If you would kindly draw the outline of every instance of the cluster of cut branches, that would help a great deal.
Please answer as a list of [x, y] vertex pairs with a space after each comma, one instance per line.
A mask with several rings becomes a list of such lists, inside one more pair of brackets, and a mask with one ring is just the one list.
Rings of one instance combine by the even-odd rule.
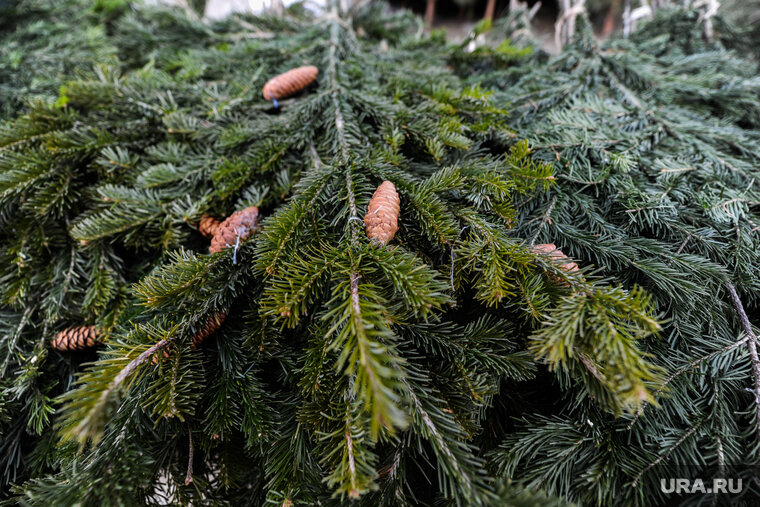
[[[704, 20], [697, 11], [665, 9], [628, 39], [616, 38], [600, 45], [587, 30], [557, 58], [524, 57], [522, 63], [503, 70], [490, 55], [459, 56], [460, 67], [480, 69], [475, 81], [499, 88], [493, 99], [510, 111], [510, 125], [532, 142], [535, 158], [554, 165], [557, 184], [519, 216], [519, 235], [554, 242], [573, 257], [596, 264], [604, 276], [646, 289], [659, 311], [665, 312], [667, 325], [662, 340], [648, 340], [646, 349], [656, 364], [670, 372], [661, 392], [660, 408], [647, 408], [631, 418], [613, 419], [599, 412], [583, 392], [571, 389], [564, 409], [537, 416], [534, 406], [523, 407], [524, 429], [508, 437], [493, 458], [505, 476], [545, 486], [550, 492], [583, 502], [653, 499], [661, 493], [656, 483], [666, 465], [670, 473], [686, 473], [705, 463], [715, 469], [755, 461], [759, 435], [760, 375], [753, 316], [757, 315], [760, 272], [760, 186], [760, 114], [757, 63], [749, 58], [749, 48], [721, 18], [714, 18], [715, 39], [704, 37]], [[585, 473], [591, 467], [601, 479], [590, 488]], [[743, 468], [747, 484], [757, 489], [750, 469]]]
[[[420, 33], [415, 18], [374, 4], [309, 20], [297, 8], [283, 18], [236, 17], [208, 28], [195, 20], [136, 9], [107, 30], [119, 59], [58, 87], [57, 99], [35, 103], [0, 129], [0, 296], [3, 378], [0, 389], [0, 456], [5, 482], [16, 483], [14, 502], [92, 504], [139, 499], [143, 503], [311, 504], [353, 499], [373, 505], [451, 501], [470, 506], [551, 501], [539, 488], [574, 499], [635, 498], [652, 467], [667, 459], [685, 461], [698, 442], [720, 430], [722, 453], [748, 449], [747, 424], [728, 415], [755, 406], [743, 388], [751, 386], [751, 293], [757, 281], [755, 161], [758, 84], [747, 67], [718, 47], [692, 46], [677, 32], [665, 47], [649, 31], [600, 49], [588, 35], [554, 60], [523, 46], [526, 22], [504, 21], [521, 29], [521, 38], [472, 51]], [[362, 225], [371, 195], [383, 181], [393, 182], [401, 200], [400, 228], [388, 246], [371, 241]], [[197, 224], [204, 217], [224, 218], [251, 205], [264, 217], [254, 235], [211, 255]], [[270, 78], [304, 64], [320, 69], [315, 83], [273, 105], [260, 92]], [[52, 351], [49, 342], [61, 329], [94, 324], [105, 343], [97, 352]], [[203, 344], [193, 338], [221, 313], [227, 318]], [[176, 42], [196, 29], [200, 42], [182, 48]], [[660, 313], [668, 315], [666, 339], [657, 338]], [[159, 54], [146, 55], [162, 38], [169, 42]], [[585, 486], [596, 469], [602, 474], [593, 487]], [[690, 380], [695, 370], [706, 379], [699, 385]], [[724, 376], [728, 364], [743, 375]], [[117, 33], [138, 32], [131, 42]]]

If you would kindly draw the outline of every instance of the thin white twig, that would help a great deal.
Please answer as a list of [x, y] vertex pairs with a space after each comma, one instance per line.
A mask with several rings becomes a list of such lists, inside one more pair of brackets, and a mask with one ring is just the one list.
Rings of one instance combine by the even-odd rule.
[[570, 0], [562, 0], [562, 14], [555, 23], [555, 43], [557, 48], [561, 50], [564, 44], [569, 42], [572, 38], [575, 32], [575, 21], [577, 17], [585, 12], [585, 0], [576, 0], [574, 4], [570, 5]]
[[189, 448], [189, 453], [187, 471], [185, 481], [186, 486], [193, 482], [193, 469], [194, 449], [192, 435], [192, 428], [188, 423]]

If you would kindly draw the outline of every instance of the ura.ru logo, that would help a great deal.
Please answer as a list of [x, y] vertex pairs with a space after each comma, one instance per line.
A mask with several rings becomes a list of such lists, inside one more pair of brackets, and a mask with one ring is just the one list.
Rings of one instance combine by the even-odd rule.
[[731, 493], [735, 494], [742, 492], [742, 478], [735, 479], [717, 478], [706, 481], [698, 478], [693, 480], [682, 478], [661, 478], [660, 483], [662, 492], [668, 494], [694, 494], [698, 493], [705, 494], [716, 493]]

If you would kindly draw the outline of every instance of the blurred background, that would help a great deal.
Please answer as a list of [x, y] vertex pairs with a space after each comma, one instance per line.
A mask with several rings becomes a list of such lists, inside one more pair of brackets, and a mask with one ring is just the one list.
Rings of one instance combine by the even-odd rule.
[[[553, 24], [557, 19], [562, 8], [582, 4], [590, 16], [600, 34], [608, 34], [614, 30], [622, 28], [624, 13], [638, 11], [637, 16], [646, 16], [647, 12], [672, 4], [690, 4], [695, 8], [714, 3], [724, 15], [736, 21], [747, 21], [757, 23], [760, 19], [760, 0], [586, 0], [582, 2], [575, 0], [526, 0], [528, 5], [537, 9], [536, 22]], [[434, 26], [453, 26], [459, 23], [474, 23], [483, 18], [503, 16], [509, 9], [511, 0], [390, 0], [391, 4], [397, 7], [410, 9], [424, 17], [426, 21]], [[233, 12], [243, 12], [258, 13], [277, 10], [296, 2], [293, 0], [152, 0], [153, 2], [162, 1], [172, 4], [187, 4], [198, 12], [211, 19], [219, 19]], [[325, 0], [315, 0], [308, 2], [317, 9], [325, 7]]]
[[[555, 30], [555, 25], [565, 12], [582, 10], [587, 13], [598, 37], [607, 37], [616, 31], [630, 29], [639, 21], [652, 16], [656, 10], [674, 4], [684, 5], [708, 12], [719, 10], [728, 20], [741, 25], [754, 27], [760, 31], [760, 0], [523, 0], [519, 2], [515, 0], [390, 0], [392, 7], [409, 9], [418, 14], [425, 22], [428, 27], [445, 29], [448, 35], [455, 40], [463, 38], [475, 24], [484, 19], [497, 19], [504, 16], [518, 3], [525, 4], [533, 10], [533, 29], [536, 34], [546, 36], [545, 50], [557, 50], [551, 36]], [[293, 4], [297, 0], [148, 0], [153, 3], [162, 2], [186, 7], [209, 19], [220, 19], [234, 12], [260, 13], [277, 12]], [[324, 9], [326, 0], [310, 0], [305, 3], [316, 12]]]

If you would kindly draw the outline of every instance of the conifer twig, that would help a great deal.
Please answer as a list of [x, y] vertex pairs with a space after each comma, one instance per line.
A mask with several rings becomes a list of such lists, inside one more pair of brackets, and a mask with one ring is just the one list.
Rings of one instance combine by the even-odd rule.
[[[328, 76], [330, 83], [330, 88], [331, 96], [335, 110], [335, 117], [334, 122], [340, 147], [340, 160], [343, 164], [347, 163], [349, 157], [348, 144], [345, 135], [344, 119], [340, 107], [340, 103], [339, 96], [342, 90], [338, 81], [337, 70], [336, 54], [338, 46], [338, 33], [337, 31], [338, 23], [332, 25], [330, 36], [328, 58]], [[336, 10], [338, 8], [334, 6], [333, 9], [336, 19], [338, 18]]]
[[20, 322], [18, 326], [15, 330], [12, 336], [12, 339], [8, 341], [8, 348], [10, 353], [7, 355], [0, 370], [0, 378], [5, 378], [8, 366], [12, 357], [12, 353], [16, 347], [16, 345], [24, 329], [29, 321], [31, 314], [37, 309], [37, 305], [31, 305], [26, 308], [23, 314]]
[[[356, 466], [354, 452], [353, 439], [350, 432], [350, 426], [346, 430], [344, 436], [347, 443], [347, 448], [349, 472], [352, 478], [352, 485], [354, 486], [349, 492], [349, 496], [352, 498], [358, 498], [360, 494], [358, 489], [355, 484], [354, 478], [356, 477]], [[350, 425], [350, 420], [347, 415], [346, 421], [347, 425]]]
[[309, 149], [312, 160], [312, 164], [314, 169], [318, 169], [323, 166], [323, 164], [315, 146], [313, 140], [309, 145]]
[[598, 381], [603, 382], [603, 379], [597, 367], [588, 356], [582, 353], [579, 353], [578, 356], [584, 366]]
[[723, 448], [722, 440], [721, 440], [720, 436], [716, 436], [717, 454], [719, 467], [718, 470], [720, 477], [723, 477], [725, 473], [725, 456]]
[[677, 251], [676, 250], [676, 255], [680, 254], [686, 246], [690, 239], [690, 236], [687, 236], [679, 247]]
[[173, 338], [167, 338], [158, 342], [142, 353], [128, 364], [113, 380], [107, 392], [111, 390], [126, 379], [135, 369], [143, 363], [154, 353], [167, 347], [173, 340]]
[[760, 438], [760, 358], [757, 351], [757, 337], [753, 330], [742, 303], [733, 284], [726, 279], [724, 283], [730, 295], [734, 306], [738, 313], [743, 328], [748, 337], [748, 348], [752, 363], [754, 382], [755, 387], [754, 389], [756, 409], [756, 431], [759, 440]]
[[111, 382], [106, 390], [104, 390], [100, 398], [100, 403], [105, 403], [105, 402], [113, 391], [126, 379], [133, 373], [136, 368], [148, 360], [154, 353], [167, 347], [173, 340], [173, 338], [166, 338], [158, 342], [142, 353], [136, 358], [126, 365]]
[[[654, 393], [654, 397], [660, 393], [676, 378], [686, 371], [693, 368], [699, 364], [723, 353], [728, 352], [740, 346], [749, 341], [749, 336], [745, 336], [745, 337], [727, 346], [700, 357], [690, 362], [686, 365], [673, 372], [658, 388]], [[647, 405], [642, 405], [641, 409], [636, 414], [627, 427], [628, 430], [630, 430], [643, 413]]]
[[530, 244], [532, 246], [534, 245], [542, 229], [546, 223], [550, 221], [550, 216], [556, 204], [557, 200], [556, 194], [552, 199], [540, 222], [536, 231], [531, 239]]
[[[718, 477], [725, 477], [725, 457], [722, 442], [720, 436], [716, 436], [716, 450], [718, 461]], [[711, 505], [715, 506], [718, 502], [719, 496], [716, 494], [712, 496]]]
[[640, 471], [632, 483], [632, 487], [636, 487], [642, 476], [651, 469], [669, 458], [673, 451], [677, 448], [701, 427], [702, 423], [701, 421], [694, 425], [671, 446], [666, 452], [667, 453], [661, 455]]
[[[427, 412], [409, 384], [404, 382], [408, 390], [408, 393], [426, 428], [439, 444], [441, 452], [451, 459], [452, 465], [457, 472], [460, 470], [455, 456], [448, 444], [439, 431], [436, 425], [433, 421], [429, 413]], [[467, 491], [472, 491], [472, 484], [467, 476], [463, 474], [464, 485]]]
[[70, 252], [70, 256], [71, 258], [68, 271], [61, 290], [60, 292], [60, 296], [58, 300], [58, 304], [61, 305], [65, 294], [68, 291], [74, 272], [76, 257], [76, 246], [72, 245]]
[[188, 423], [189, 450], [189, 453], [187, 471], [185, 481], [186, 486], [193, 482], [193, 469], [194, 449], [192, 435], [192, 428]]
[[359, 287], [359, 281], [361, 277], [358, 273], [352, 271], [350, 278], [350, 283], [351, 301], [352, 307], [356, 316], [361, 314]]

